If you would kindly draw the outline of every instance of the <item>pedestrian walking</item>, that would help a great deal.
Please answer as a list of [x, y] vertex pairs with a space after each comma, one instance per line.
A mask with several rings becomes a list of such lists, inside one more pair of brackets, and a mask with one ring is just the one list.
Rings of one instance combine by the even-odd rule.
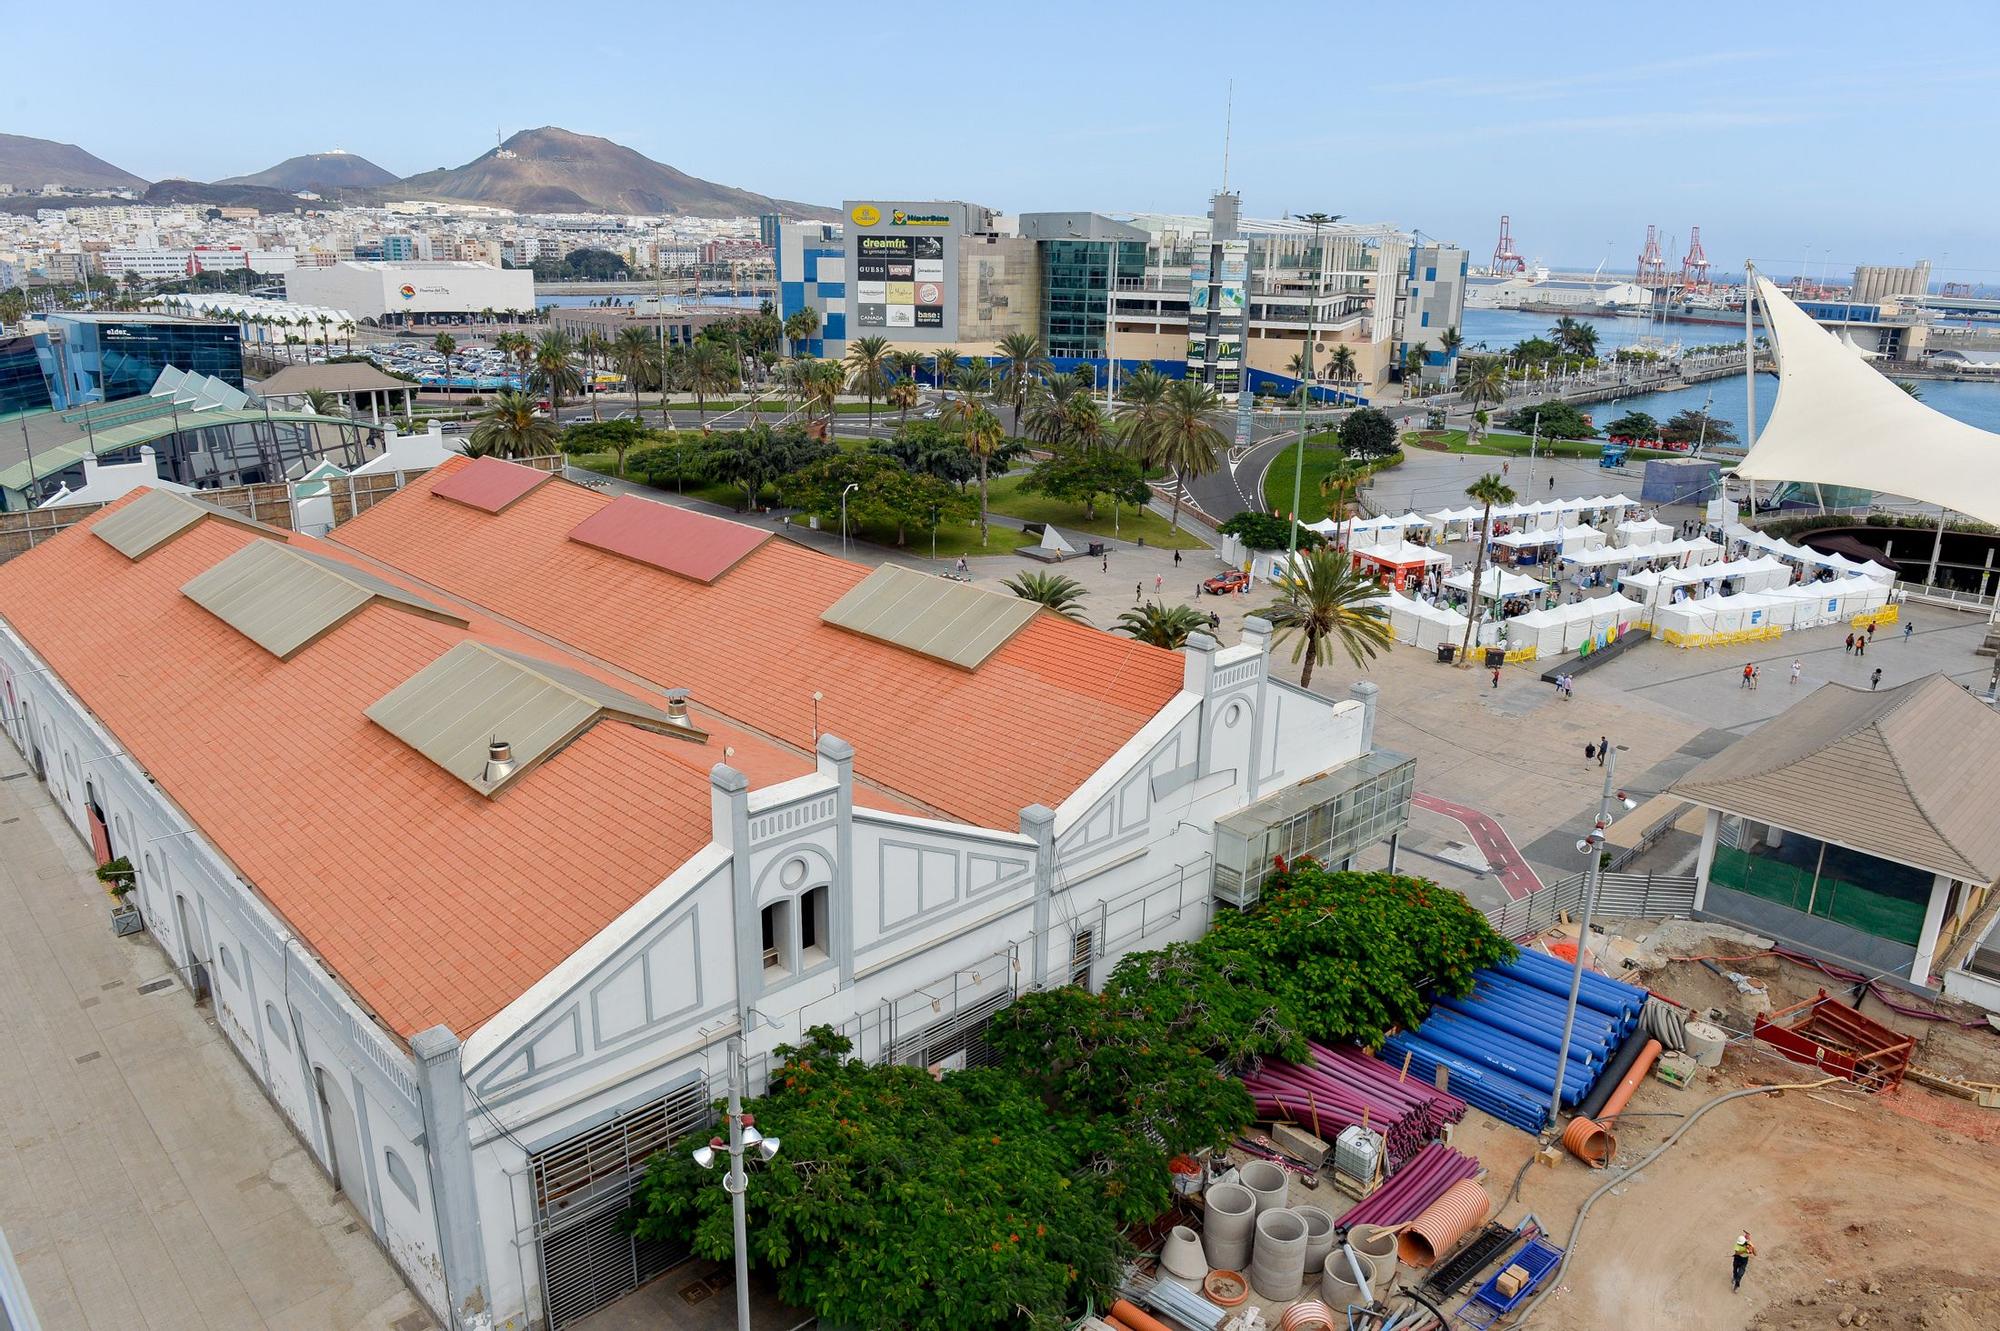
[[1182, 562], [1182, 555], [1180, 549], [1175, 549], [1172, 557], [1172, 561], [1175, 566], [1179, 566]]
[[1163, 589], [1163, 575], [1156, 574], [1155, 585], [1156, 595], [1162, 594]]
[[1752, 691], [1756, 691], [1759, 685], [1760, 673], [1754, 665], [1750, 668], [1749, 685]]
[[1881, 668], [1875, 668], [1871, 674], [1871, 691], [1876, 690], [1879, 686], [1880, 681], [1883, 673]]
[[1868, 640], [1865, 635], [1857, 635], [1855, 642], [1855, 655], [1858, 657], [1864, 656]]
[[1587, 767], [1597, 758], [1597, 750], [1595, 745], [1587, 741], [1584, 751]]
[[1906, 622], [1904, 626], [1903, 635], [1903, 640], [1907, 645], [1914, 631], [1914, 623]]
[[1790, 670], [1790, 684], [1795, 686], [1799, 682], [1802, 672], [1802, 661], [1795, 659], [1791, 665]]
[[1605, 766], [1605, 760], [1608, 749], [1608, 738], [1601, 736], [1598, 745], [1597, 763], [1601, 767]]
[[1742, 670], [1739, 686], [1740, 689], [1747, 689], [1751, 687], [1751, 683], [1754, 673], [1754, 667], [1746, 663]]
[[1108, 551], [1102, 555], [1102, 571], [1108, 574]]
[[1867, 640], [1872, 642], [1872, 639], [1876, 631], [1876, 621], [1870, 620], [1866, 627], [1866, 634]]
[[1135, 583], [1135, 605], [1143, 602], [1143, 583]]
[[1742, 1280], [1751, 1259], [1757, 1252], [1746, 1230], [1740, 1233], [1733, 1247], [1732, 1260], [1732, 1289], [1739, 1292]]
[[956, 571], [962, 576], [967, 575], [969, 571], [969, 566], [965, 558], [961, 555], [956, 562]]
[[1501, 671], [1497, 666], [1491, 672], [1491, 688], [1497, 690], [1500, 681]]
[[1855, 637], [1854, 633], [1850, 632], [1846, 635], [1844, 647], [1844, 654], [1853, 654], [1854, 646]]
[[1549, 481], [1549, 489], [1552, 494], [1555, 487], [1555, 478], [1552, 476]]

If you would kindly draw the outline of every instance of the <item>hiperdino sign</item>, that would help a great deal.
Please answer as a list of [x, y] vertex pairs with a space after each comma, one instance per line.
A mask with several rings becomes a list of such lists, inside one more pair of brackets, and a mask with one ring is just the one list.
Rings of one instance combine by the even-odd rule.
[[890, 223], [894, 226], [931, 227], [947, 227], [953, 225], [952, 220], [948, 215], [933, 213], [917, 214], [896, 210], [891, 213]]

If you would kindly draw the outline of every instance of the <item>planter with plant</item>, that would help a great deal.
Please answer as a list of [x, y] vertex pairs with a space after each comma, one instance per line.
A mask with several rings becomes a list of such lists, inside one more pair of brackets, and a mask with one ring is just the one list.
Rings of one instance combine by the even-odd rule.
[[130, 900], [130, 895], [137, 886], [136, 873], [128, 857], [121, 856], [97, 867], [95, 875], [113, 898], [112, 921], [114, 934], [121, 936], [137, 932], [144, 927], [138, 906]]

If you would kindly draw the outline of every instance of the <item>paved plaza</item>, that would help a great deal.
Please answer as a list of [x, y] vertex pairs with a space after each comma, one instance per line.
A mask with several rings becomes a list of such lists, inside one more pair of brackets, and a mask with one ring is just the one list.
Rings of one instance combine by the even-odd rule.
[[45, 1331], [224, 1331], [279, 1328], [313, 1331], [415, 1331], [435, 1325], [369, 1234], [269, 1104], [203, 1008], [195, 1007], [162, 951], [144, 935], [116, 939], [109, 929], [107, 896], [90, 874], [90, 855], [11, 745], [0, 740], [0, 977], [0, 1218]]

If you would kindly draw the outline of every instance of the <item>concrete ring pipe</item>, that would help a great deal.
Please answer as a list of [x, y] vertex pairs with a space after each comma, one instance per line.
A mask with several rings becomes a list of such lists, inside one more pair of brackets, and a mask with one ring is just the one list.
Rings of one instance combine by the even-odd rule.
[[1264, 1160], [1251, 1160], [1240, 1167], [1239, 1182], [1254, 1195], [1256, 1214], [1260, 1216], [1266, 1211], [1285, 1208], [1288, 1191], [1288, 1174], [1277, 1164]]
[[1253, 1288], [1264, 1298], [1281, 1301], [1297, 1298], [1303, 1284], [1307, 1230], [1304, 1219], [1290, 1209], [1264, 1211], [1256, 1217], [1254, 1253], [1249, 1273]]
[[1326, 1257], [1335, 1244], [1334, 1219], [1330, 1212], [1317, 1206], [1306, 1205], [1292, 1208], [1306, 1224], [1306, 1242], [1304, 1271], [1307, 1276], [1316, 1276], [1323, 1270]]
[[1257, 1200], [1251, 1190], [1240, 1184], [1215, 1184], [1206, 1193], [1202, 1244], [1208, 1266], [1212, 1269], [1241, 1271], [1251, 1256]]

